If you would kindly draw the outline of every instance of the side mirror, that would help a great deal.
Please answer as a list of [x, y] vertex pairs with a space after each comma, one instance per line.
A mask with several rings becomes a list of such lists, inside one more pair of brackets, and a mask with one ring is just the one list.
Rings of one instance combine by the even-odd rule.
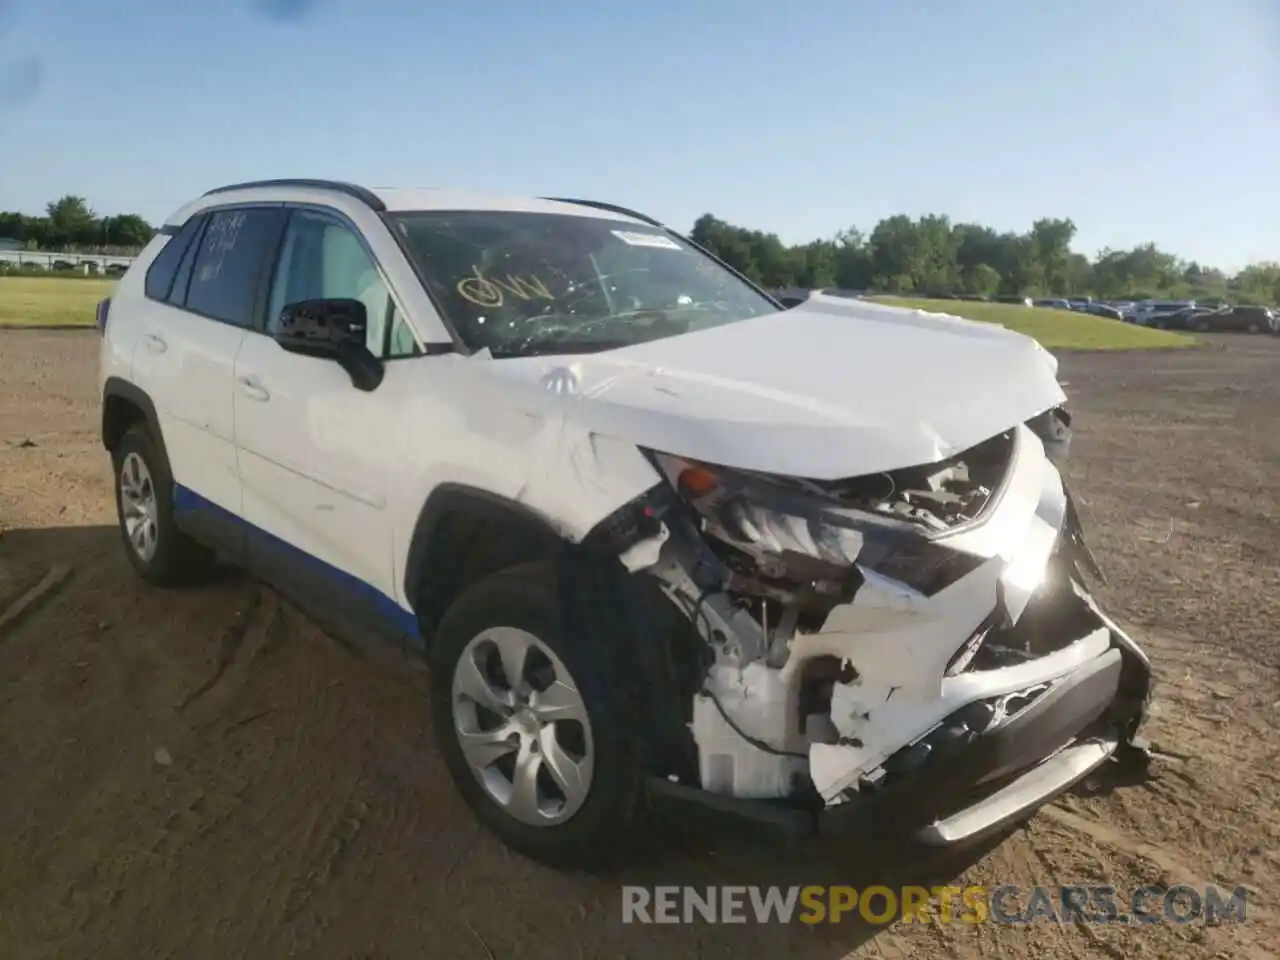
[[354, 386], [363, 391], [371, 391], [381, 383], [384, 373], [383, 365], [368, 349], [366, 344], [367, 314], [363, 302], [353, 299], [316, 299], [297, 302], [285, 306], [279, 316], [274, 339], [286, 351], [305, 356], [335, 361], [348, 373]]

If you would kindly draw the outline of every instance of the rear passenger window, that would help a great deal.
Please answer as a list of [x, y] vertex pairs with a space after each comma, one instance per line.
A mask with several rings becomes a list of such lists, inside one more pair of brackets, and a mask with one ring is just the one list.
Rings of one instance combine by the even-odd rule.
[[186, 308], [214, 319], [242, 327], [253, 327], [253, 309], [259, 281], [277, 239], [283, 215], [279, 208], [247, 208], [217, 211], [210, 215], [191, 269], [185, 304]]
[[177, 271], [184, 255], [204, 218], [193, 215], [180, 229], [177, 234], [170, 237], [148, 269], [145, 277], [144, 290], [146, 297], [153, 300], [164, 301], [169, 300]]

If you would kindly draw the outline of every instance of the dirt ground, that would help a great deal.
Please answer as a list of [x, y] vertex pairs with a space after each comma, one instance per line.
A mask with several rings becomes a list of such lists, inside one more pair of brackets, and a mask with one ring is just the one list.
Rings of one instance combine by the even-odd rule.
[[[1064, 356], [1061, 368], [1079, 418], [1069, 473], [1109, 580], [1101, 598], [1152, 655], [1161, 686], [1148, 736], [1164, 752], [1148, 782], [1095, 782], [1052, 805], [993, 849], [943, 861], [883, 852], [864, 840], [788, 852], [680, 844], [624, 877], [559, 876], [510, 854], [474, 827], [430, 742], [421, 678], [391, 671], [329, 638], [269, 590], [241, 576], [194, 592], [160, 592], [133, 576], [115, 534], [108, 461], [98, 442], [94, 333], [0, 332], [0, 958], [492, 958], [785, 956], [829, 960], [845, 956], [1057, 958], [1264, 957], [1280, 955], [1280, 639], [1280, 338], [1224, 337], [1194, 351]], [[623, 925], [619, 887], [626, 884], [1110, 883], [1124, 891], [1146, 883], [1247, 886], [1249, 901], [1244, 923], [1134, 926], [896, 924], [891, 926]]]

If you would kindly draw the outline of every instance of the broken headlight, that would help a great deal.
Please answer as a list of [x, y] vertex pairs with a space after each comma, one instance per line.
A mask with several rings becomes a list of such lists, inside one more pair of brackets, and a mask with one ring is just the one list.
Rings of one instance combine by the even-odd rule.
[[661, 473], [700, 520], [703, 533], [753, 558], [761, 574], [769, 578], [820, 579], [822, 570], [860, 568], [894, 580], [925, 595], [935, 593], [979, 566], [983, 558], [957, 551], [924, 535], [916, 524], [844, 505], [834, 496], [800, 480], [774, 477], [709, 465], [654, 451], [651, 455]]

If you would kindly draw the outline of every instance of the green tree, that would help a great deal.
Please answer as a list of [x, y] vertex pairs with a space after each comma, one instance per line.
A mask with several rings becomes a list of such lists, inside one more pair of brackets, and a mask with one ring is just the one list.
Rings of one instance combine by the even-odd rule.
[[122, 214], [102, 219], [102, 241], [104, 245], [132, 247], [142, 247], [149, 241], [156, 231], [138, 214]]
[[978, 263], [964, 273], [963, 284], [964, 292], [969, 294], [988, 295], [996, 294], [1000, 288], [1002, 279], [998, 271], [993, 267], [985, 263]]
[[74, 244], [93, 245], [98, 238], [98, 228], [96, 216], [83, 196], [67, 195], [46, 205], [47, 231], [47, 241], [53, 245], [64, 246]]
[[1247, 266], [1236, 276], [1234, 285], [1241, 300], [1257, 303], [1270, 303], [1280, 299], [1280, 262], [1264, 262]]
[[839, 250], [835, 241], [818, 240], [809, 243], [797, 249], [792, 284], [810, 289], [836, 286], [839, 262]]
[[1030, 236], [1031, 255], [1037, 267], [1043, 289], [1050, 294], [1062, 295], [1068, 293], [1068, 266], [1070, 254], [1070, 244], [1076, 233], [1076, 225], [1069, 219], [1042, 218], [1033, 223]]

